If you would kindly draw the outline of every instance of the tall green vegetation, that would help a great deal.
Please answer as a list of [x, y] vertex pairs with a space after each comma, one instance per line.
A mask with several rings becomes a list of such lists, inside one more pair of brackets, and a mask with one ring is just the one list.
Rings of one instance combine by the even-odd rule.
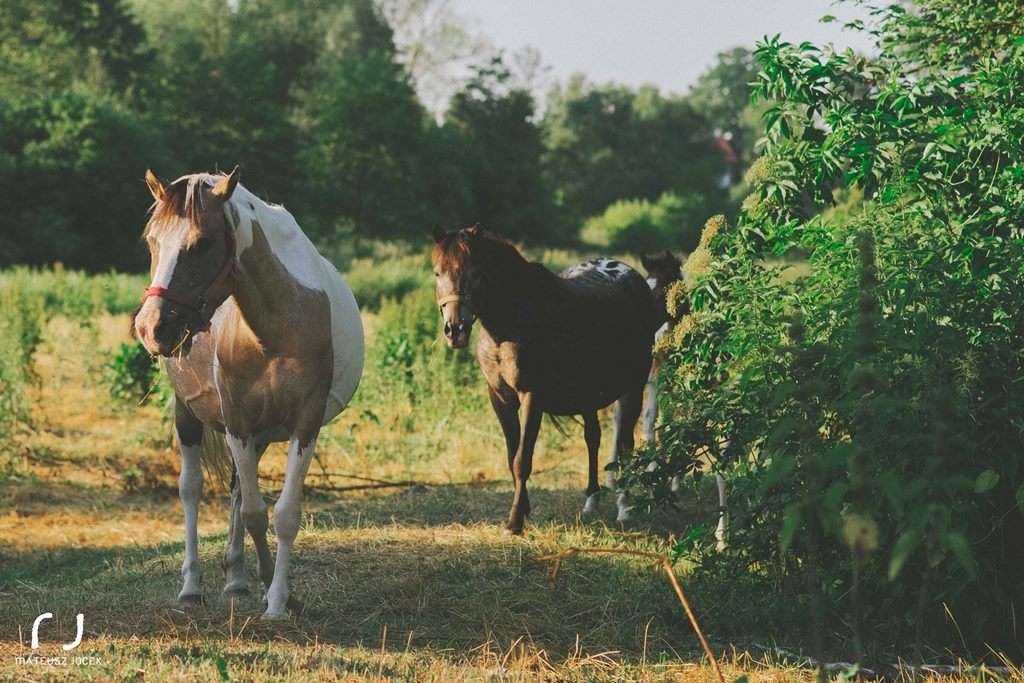
[[[761, 67], [757, 93], [774, 101], [765, 116], [767, 147], [746, 177], [753, 192], [732, 226], [714, 219], [687, 265], [691, 279], [674, 291], [669, 307], [692, 310], [666, 340], [661, 451], [644, 450], [626, 475], [652, 501], [669, 499], [669, 477], [692, 470], [696, 449], [706, 446], [731, 486], [729, 554], [714, 553], [710, 531], [717, 519], [694, 520], [696, 543], [683, 548], [697, 562], [697, 580], [727, 585], [722, 601], [777, 632], [800, 634], [819, 649], [877, 661], [904, 655], [924, 657], [935, 648], [983, 657], [992, 649], [1017, 652], [1016, 615], [1024, 604], [1022, 576], [1024, 406], [1024, 183], [1024, 108], [1024, 11], [1017, 2], [955, 3], [945, 0], [918, 0], [877, 10], [878, 58], [767, 39], [755, 52]], [[775, 257], [796, 250], [809, 254], [810, 275], [790, 277]], [[863, 194], [867, 203], [844, 214], [824, 210], [848, 190]], [[662, 466], [648, 473], [651, 458]]]

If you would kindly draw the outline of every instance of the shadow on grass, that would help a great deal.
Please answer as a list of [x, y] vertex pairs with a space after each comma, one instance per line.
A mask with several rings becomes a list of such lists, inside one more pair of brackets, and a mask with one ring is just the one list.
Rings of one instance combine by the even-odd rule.
[[[693, 652], [697, 643], [663, 575], [643, 561], [603, 556], [580, 557], [566, 563], [556, 583], [550, 582], [547, 563], [536, 558], [571, 545], [631, 547], [648, 551], [665, 549], [673, 519], [645, 520], [645, 530], [619, 531], [610, 527], [615, 508], [610, 496], [605, 504], [604, 523], [577, 524], [577, 513], [583, 497], [578, 491], [537, 489], [531, 492], [534, 513], [524, 539], [503, 536], [500, 526], [510, 501], [510, 487], [437, 487], [419, 494], [376, 495], [313, 502], [311, 520], [300, 533], [292, 565], [291, 586], [307, 605], [302, 616], [282, 625], [260, 622], [262, 592], [251, 575], [252, 596], [232, 604], [221, 598], [222, 573], [218, 570], [225, 536], [204, 536], [200, 541], [207, 603], [183, 610], [173, 599], [180, 587], [181, 543], [120, 547], [109, 549], [79, 548], [32, 557], [0, 556], [0, 640], [17, 643], [19, 630], [26, 635], [36, 615], [51, 611], [56, 617], [47, 627], [54, 634], [73, 633], [75, 614], [85, 614], [87, 637], [134, 638], [224, 638], [252, 643], [280, 639], [296, 643], [380, 646], [385, 633], [394, 647], [417, 646], [463, 653], [489, 642], [507, 647], [518, 640], [563, 656], [575, 650], [662, 653]], [[224, 506], [216, 501], [203, 507], [205, 516]], [[251, 542], [246, 562], [253, 575]]]

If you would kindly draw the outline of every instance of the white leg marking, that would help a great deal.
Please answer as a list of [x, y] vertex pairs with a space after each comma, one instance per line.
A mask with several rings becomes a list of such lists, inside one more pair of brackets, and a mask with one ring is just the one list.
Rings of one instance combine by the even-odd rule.
[[[612, 453], [610, 462], [617, 462], [618, 444], [621, 421], [621, 406], [617, 401], [613, 410], [612, 433]], [[615, 477], [612, 470], [606, 470], [606, 487], [614, 491], [617, 485]]]
[[725, 481], [721, 474], [716, 474], [716, 481], [718, 489], [720, 513], [719, 520], [716, 532], [717, 547], [719, 551], [724, 551], [726, 547], [726, 539], [728, 523], [728, 515], [726, 510], [727, 502]]
[[301, 497], [304, 480], [314, 453], [316, 438], [315, 434], [313, 438], [308, 444], [300, 448], [297, 437], [292, 437], [289, 446], [289, 453], [283, 490], [274, 510], [274, 527], [278, 545], [278, 549], [273, 581], [267, 593], [268, 607], [263, 619], [282, 619], [288, 616], [287, 604], [290, 594], [287, 583], [288, 571], [293, 544], [298, 532], [301, 521]]
[[249, 531], [256, 547], [258, 571], [265, 585], [269, 585], [272, 578], [273, 564], [266, 538], [268, 525], [266, 504], [259, 489], [257, 473], [258, 461], [256, 448], [252, 438], [243, 439], [228, 432], [227, 439], [237, 473], [240, 492], [240, 517], [245, 529]]
[[617, 499], [617, 509], [618, 507], [617, 521], [624, 522], [631, 520], [631, 508], [627, 494], [623, 493], [620, 493]]
[[240, 482], [236, 481], [231, 493], [231, 505], [228, 537], [225, 551], [224, 566], [226, 580], [223, 592], [228, 595], [237, 595], [247, 591], [248, 583], [244, 568], [244, 546], [245, 528], [241, 516], [241, 504], [242, 498], [240, 486]]
[[[613, 448], [611, 462], [617, 462], [619, 455], [619, 437], [622, 427], [622, 409], [620, 403], [616, 401], [613, 417]], [[624, 522], [630, 520], [630, 509], [628, 496], [624, 493], [620, 493], [617, 497], [617, 521]], [[618, 486], [612, 471], [608, 471], [608, 488], [615, 490]]]
[[598, 511], [599, 507], [598, 494], [594, 494], [587, 497], [582, 510], [582, 515], [585, 517], [589, 517], [595, 515]]
[[654, 444], [655, 440], [655, 426], [658, 415], [657, 386], [656, 378], [652, 376], [648, 380], [646, 387], [645, 402], [643, 413], [643, 432], [645, 440], [650, 444]]
[[198, 551], [198, 509], [203, 490], [203, 478], [200, 460], [200, 446], [198, 444], [190, 446], [181, 445], [180, 450], [182, 458], [181, 472], [179, 478], [179, 496], [184, 510], [185, 532], [185, 558], [182, 566], [183, 586], [178, 598], [180, 600], [200, 600], [202, 595], [201, 582], [201, 569]]
[[675, 475], [672, 479], [670, 485], [672, 493], [679, 494], [681, 490], [681, 479], [679, 475]]

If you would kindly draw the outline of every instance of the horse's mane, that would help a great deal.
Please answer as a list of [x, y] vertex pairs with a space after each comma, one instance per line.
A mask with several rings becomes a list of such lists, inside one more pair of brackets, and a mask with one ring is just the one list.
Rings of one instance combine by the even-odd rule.
[[492, 279], [502, 279], [503, 275], [520, 269], [528, 262], [513, 244], [504, 237], [475, 226], [473, 227], [450, 233], [436, 246], [434, 251], [435, 259], [442, 270], [456, 272], [460, 271], [471, 260], [488, 273]]
[[153, 213], [144, 230], [143, 236], [157, 238], [163, 233], [172, 230], [180, 230], [183, 221], [192, 227], [190, 236], [197, 237], [204, 206], [204, 197], [203, 188], [214, 185], [217, 180], [226, 174], [199, 173], [181, 177], [166, 186], [164, 192], [164, 200], [155, 202], [151, 208]]

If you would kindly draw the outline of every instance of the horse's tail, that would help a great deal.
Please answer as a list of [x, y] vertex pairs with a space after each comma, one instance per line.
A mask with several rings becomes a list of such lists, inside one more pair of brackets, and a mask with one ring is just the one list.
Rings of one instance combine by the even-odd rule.
[[228, 447], [225, 435], [208, 425], [204, 423], [201, 443], [200, 460], [206, 472], [207, 480], [215, 483], [215, 487], [222, 490], [230, 490], [233, 482], [234, 463]]
[[550, 422], [563, 438], [568, 438], [568, 433], [565, 424], [567, 420], [578, 424], [581, 422], [574, 416], [557, 416], [549, 413], [547, 416]]

